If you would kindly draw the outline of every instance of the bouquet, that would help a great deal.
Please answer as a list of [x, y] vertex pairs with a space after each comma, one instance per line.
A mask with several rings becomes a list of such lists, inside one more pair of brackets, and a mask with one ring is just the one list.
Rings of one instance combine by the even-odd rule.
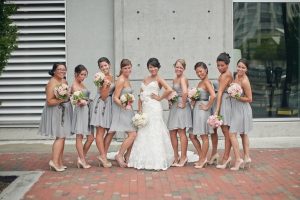
[[125, 109], [129, 110], [130, 108], [131, 110], [132, 104], [135, 100], [134, 95], [129, 93], [125, 93], [127, 94], [123, 94], [120, 98], [120, 100], [122, 104], [125, 108]]
[[86, 98], [81, 90], [77, 90], [79, 91], [75, 91], [72, 95], [71, 98], [70, 98], [73, 105], [75, 105], [82, 100], [85, 100]]
[[200, 99], [200, 94], [201, 96], [200, 91], [200, 89], [198, 88], [191, 88], [193, 89], [189, 89], [188, 92], [188, 97], [193, 101], [201, 100]]
[[140, 128], [144, 127], [147, 123], [148, 122], [148, 118], [146, 114], [144, 113], [138, 113], [132, 118], [132, 122], [135, 127]]
[[64, 84], [61, 84], [57, 85], [54, 89], [54, 94], [57, 99], [66, 100], [68, 98], [69, 94], [69, 89], [68, 85]]
[[231, 98], [232, 97], [238, 99], [240, 98], [243, 92], [243, 91], [240, 85], [236, 83], [231, 83], [228, 89], [227, 90], [227, 91]]
[[207, 124], [213, 128], [216, 128], [222, 125], [223, 123], [222, 116], [215, 115], [211, 115], [211, 117], [210, 115], [207, 121]]
[[95, 74], [94, 77], [94, 81], [93, 81], [97, 88], [98, 86], [99, 88], [103, 86], [104, 82], [107, 86], [108, 85], [110, 84], [109, 79], [108, 81], [105, 77], [105, 74], [101, 72], [99, 72]]
[[171, 105], [177, 102], [179, 97], [176, 91], [172, 91], [172, 92], [167, 98]]

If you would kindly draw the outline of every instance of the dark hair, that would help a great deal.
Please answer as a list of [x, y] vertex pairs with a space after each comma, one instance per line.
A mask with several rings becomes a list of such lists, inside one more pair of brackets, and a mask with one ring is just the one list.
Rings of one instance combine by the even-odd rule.
[[118, 77], [122, 74], [121, 69], [126, 66], [130, 66], [128, 65], [132, 66], [132, 64], [130, 60], [128, 59], [122, 59], [120, 65], [120, 71]]
[[217, 61], [221, 61], [226, 62], [224, 63], [228, 65], [230, 62], [230, 58], [231, 58], [229, 54], [225, 52], [221, 53], [217, 58]]
[[241, 62], [242, 63], [246, 66], [247, 69], [249, 69], [249, 65], [248, 61], [244, 58], [242, 58], [238, 60], [237, 64]]
[[203, 62], [197, 62], [194, 67], [194, 71], [195, 70], [199, 67], [203, 68], [205, 71], [206, 69], [206, 71], [208, 75], [208, 70], [207, 65]]
[[84, 65], [80, 64], [76, 66], [74, 70], [75, 73], [78, 74], [79, 74], [83, 71], [89, 72], [88, 71], [87, 69]]
[[51, 70], [47, 71], [49, 72], [47, 73], [53, 77], [54, 75], [54, 73], [59, 65], [63, 65], [67, 70], [67, 66], [66, 68], [65, 63], [54, 63]]
[[147, 62], [147, 67], [149, 70], [149, 65], [151, 65], [159, 69], [161, 66], [157, 58], [150, 58]]
[[100, 67], [100, 64], [101, 62], [105, 62], [110, 65], [110, 63], [109, 59], [105, 57], [100, 57], [102, 58], [99, 58], [97, 62], [99, 67]]

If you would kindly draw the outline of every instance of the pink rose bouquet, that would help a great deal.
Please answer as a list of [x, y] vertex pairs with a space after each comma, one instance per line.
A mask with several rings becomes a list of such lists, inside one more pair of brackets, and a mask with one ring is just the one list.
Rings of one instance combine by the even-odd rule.
[[125, 109], [129, 110], [132, 109], [132, 105], [135, 100], [135, 98], [133, 94], [127, 93], [125, 94], [123, 94], [120, 98], [120, 100], [122, 104], [125, 108]]
[[201, 96], [200, 89], [198, 88], [191, 88], [193, 89], [189, 89], [188, 92], [188, 97], [193, 101], [201, 100], [200, 99], [200, 94]]
[[227, 90], [227, 91], [231, 98], [232, 97], [238, 99], [240, 98], [243, 92], [243, 91], [240, 85], [236, 83], [231, 83]]
[[178, 95], [176, 91], [172, 91], [172, 92], [167, 98], [171, 105], [178, 101], [179, 96]]
[[57, 99], [59, 99], [66, 100], [69, 96], [69, 88], [67, 84], [61, 84], [57, 85], [54, 89], [54, 94]]
[[210, 115], [207, 121], [208, 125], [212, 127], [212, 128], [216, 128], [221, 126], [223, 123], [222, 116], [215, 115], [211, 115], [211, 117]]

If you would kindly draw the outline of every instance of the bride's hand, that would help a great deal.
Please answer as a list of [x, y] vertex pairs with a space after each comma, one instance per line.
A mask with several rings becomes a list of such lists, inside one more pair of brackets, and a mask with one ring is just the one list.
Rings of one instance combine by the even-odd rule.
[[159, 98], [161, 97], [153, 93], [151, 94], [151, 98], [156, 100], [158, 101], [162, 100]]

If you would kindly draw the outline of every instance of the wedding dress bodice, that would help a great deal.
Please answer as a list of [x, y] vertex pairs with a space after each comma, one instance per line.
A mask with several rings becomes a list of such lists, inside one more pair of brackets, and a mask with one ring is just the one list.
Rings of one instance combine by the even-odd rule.
[[143, 82], [141, 86], [142, 90], [142, 91], [140, 95], [143, 105], [143, 112], [147, 112], [146, 113], [150, 112], [152, 113], [156, 111], [161, 112], [162, 110], [162, 106], [160, 102], [152, 98], [151, 97], [152, 94], [159, 95], [159, 93], [160, 89], [157, 81], [153, 81], [146, 85]]

